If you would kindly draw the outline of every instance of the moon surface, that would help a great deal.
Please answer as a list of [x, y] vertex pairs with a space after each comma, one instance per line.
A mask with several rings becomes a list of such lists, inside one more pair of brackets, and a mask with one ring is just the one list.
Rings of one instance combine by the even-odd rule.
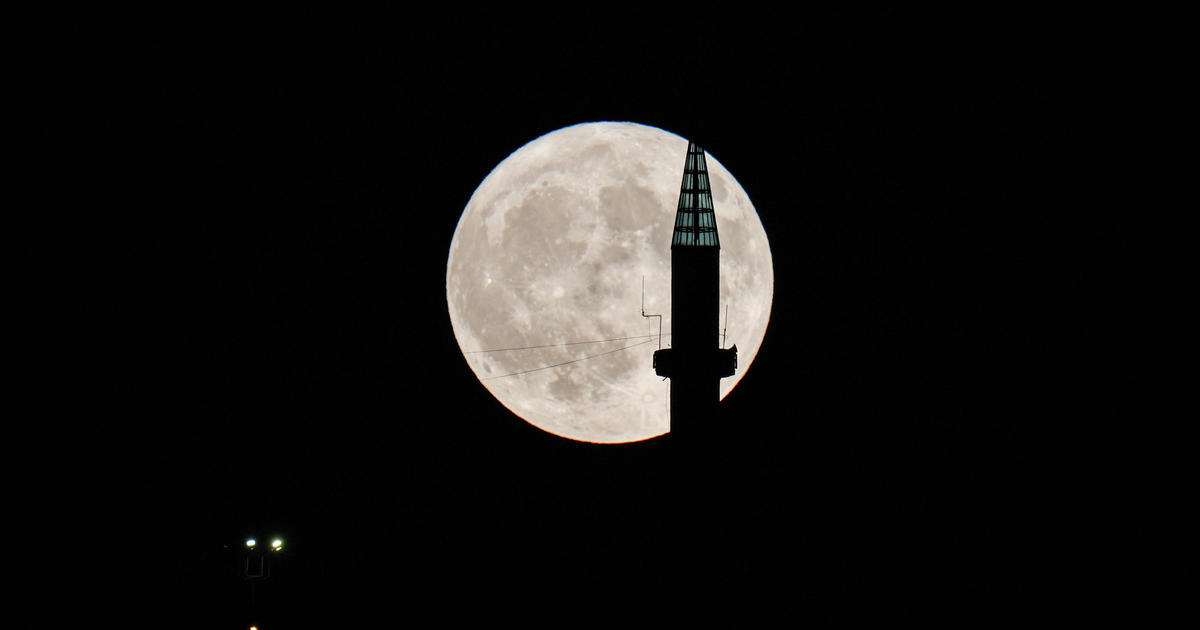
[[[564, 438], [597, 443], [622, 443], [647, 439], [669, 432], [669, 382], [654, 374], [651, 355], [659, 346], [659, 318], [642, 318], [642, 284], [644, 276], [646, 314], [662, 314], [662, 347], [670, 346], [671, 239], [688, 140], [654, 127], [624, 122], [581, 123], [549, 133], [525, 144], [496, 166], [475, 190], [461, 216], [450, 245], [446, 282], [448, 310], [457, 341], [476, 377], [506, 408], [536, 427]], [[725, 326], [727, 305], [727, 345], [739, 347], [738, 372], [721, 383], [722, 399], [736, 386], [756, 356], [768, 324], [773, 294], [772, 260], [766, 233], [746, 192], [714, 156], [706, 154], [721, 248], [720, 259], [721, 323]]]

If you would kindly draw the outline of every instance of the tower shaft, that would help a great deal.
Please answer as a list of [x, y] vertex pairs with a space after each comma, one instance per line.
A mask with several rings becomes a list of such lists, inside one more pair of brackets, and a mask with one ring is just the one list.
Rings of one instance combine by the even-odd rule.
[[672, 317], [671, 348], [655, 352], [654, 365], [657, 374], [671, 378], [671, 433], [686, 436], [711, 423], [720, 400], [720, 378], [732, 376], [736, 367], [736, 347], [722, 350], [719, 343], [720, 247], [704, 153], [695, 143], [689, 143], [672, 242]]

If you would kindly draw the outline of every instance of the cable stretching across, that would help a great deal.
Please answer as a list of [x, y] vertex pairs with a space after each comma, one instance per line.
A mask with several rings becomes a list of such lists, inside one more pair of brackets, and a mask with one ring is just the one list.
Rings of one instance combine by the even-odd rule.
[[638, 343], [608, 351], [564, 362], [512, 373], [484, 378], [480, 380], [490, 380], [525, 374], [533, 372], [562, 366], [610, 354], [635, 347], [651, 343], [653, 339], [648, 339]]
[[591, 341], [567, 342], [565, 343], [506, 348], [471, 351], [464, 351], [464, 354], [489, 353], [496, 352], [526, 350], [555, 347], [591, 344], [636, 339], [644, 339], [654, 335], [638, 335], [640, 336], [623, 337]]

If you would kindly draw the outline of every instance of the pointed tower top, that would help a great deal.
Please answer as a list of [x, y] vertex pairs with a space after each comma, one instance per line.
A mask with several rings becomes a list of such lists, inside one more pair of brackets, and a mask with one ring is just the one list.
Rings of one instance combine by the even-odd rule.
[[713, 204], [704, 151], [693, 142], [689, 142], [678, 205], [672, 242], [672, 247], [710, 247], [719, 248], [719, 244]]

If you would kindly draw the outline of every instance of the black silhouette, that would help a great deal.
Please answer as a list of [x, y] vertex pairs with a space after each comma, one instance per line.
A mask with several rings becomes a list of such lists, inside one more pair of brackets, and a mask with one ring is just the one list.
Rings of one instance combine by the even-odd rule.
[[719, 238], [703, 148], [690, 141], [685, 163], [671, 247], [672, 255], [672, 347], [655, 351], [653, 364], [657, 374], [671, 379], [670, 405], [672, 433], [681, 439], [713, 422], [716, 406], [720, 399], [720, 379], [736, 373], [737, 346], [727, 349], [719, 348]]

